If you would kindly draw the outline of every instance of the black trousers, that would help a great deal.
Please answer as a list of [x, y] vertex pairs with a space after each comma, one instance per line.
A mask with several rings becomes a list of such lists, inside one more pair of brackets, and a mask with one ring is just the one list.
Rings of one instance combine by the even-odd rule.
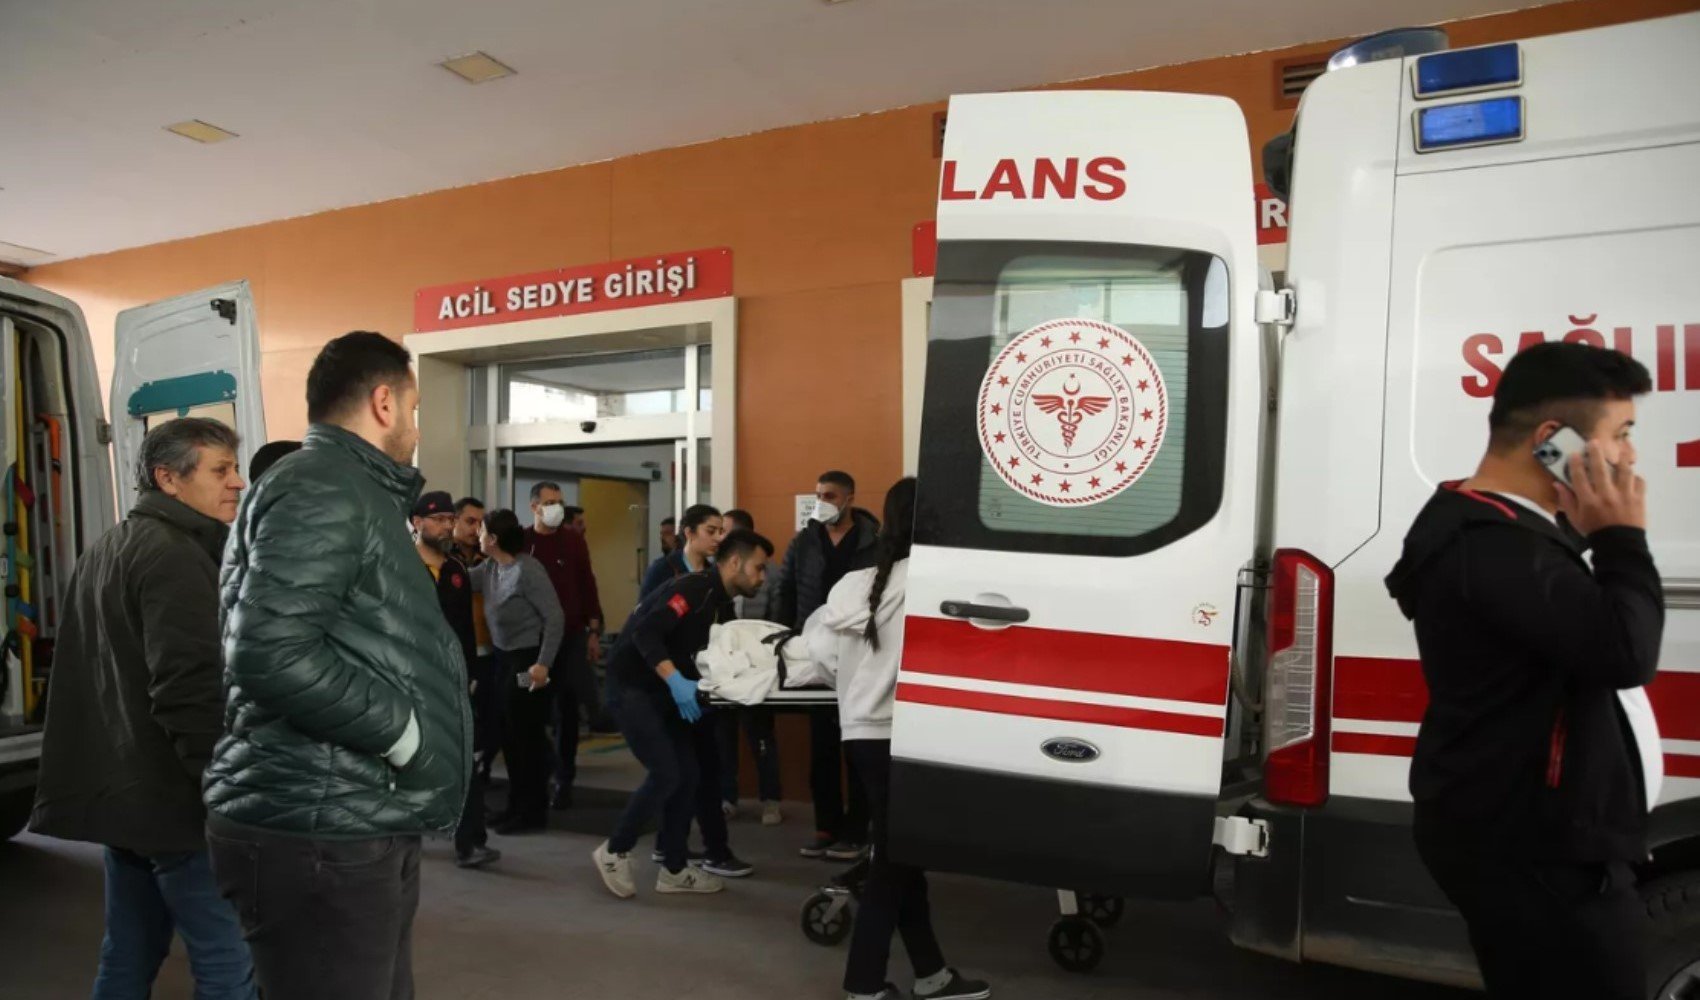
[[856, 919], [843, 985], [848, 993], [877, 994], [884, 988], [893, 932], [900, 934], [917, 979], [932, 975], [944, 969], [946, 963], [932, 927], [926, 876], [921, 869], [889, 861], [887, 847], [888, 811], [890, 796], [890, 741], [853, 740], [843, 744], [855, 779], [864, 786], [871, 813], [873, 846], [867, 882]]
[[499, 654], [493, 653], [478, 656], [471, 668], [478, 685], [473, 695], [475, 768], [488, 784], [494, 760], [503, 750], [506, 708], [506, 667], [500, 661]]
[[551, 670], [551, 683], [553, 702], [552, 722], [555, 728], [555, 781], [558, 789], [571, 789], [576, 781], [576, 760], [580, 739], [580, 722], [593, 718], [598, 701], [595, 690], [595, 679], [588, 658], [588, 633], [581, 630], [565, 635]]
[[811, 759], [810, 764], [810, 790], [814, 808], [816, 830], [833, 838], [859, 844], [867, 841], [869, 817], [868, 793], [855, 774], [856, 764], [854, 756], [849, 759], [850, 785], [848, 792], [848, 811], [845, 807], [844, 780], [845, 761], [841, 747], [842, 737], [836, 707], [812, 710], [809, 715]]
[[535, 648], [498, 652], [505, 669], [498, 671], [499, 683], [506, 686], [507, 712], [504, 729], [504, 752], [509, 776], [509, 795], [506, 817], [523, 823], [541, 825], [547, 822], [548, 806], [549, 751], [546, 729], [555, 680], [535, 692], [518, 682], [538, 660], [539, 649]]
[[476, 848], [486, 846], [488, 838], [485, 811], [486, 778], [475, 765], [468, 783], [467, 795], [454, 837], [454, 844], [457, 857], [467, 857]]
[[692, 726], [698, 775], [695, 792], [695, 817], [704, 840], [705, 852], [710, 860], [721, 861], [732, 857], [727, 820], [721, 806], [720, 793], [724, 763], [721, 755], [720, 734], [723, 716], [731, 713], [708, 708], [701, 719]]
[[1593, 864], [1533, 861], [1510, 850], [1492, 855], [1459, 847], [1445, 829], [1419, 815], [1416, 827], [1417, 846], [1426, 868], [1465, 920], [1489, 996], [1495, 1000], [1547, 1000], [1558, 997], [1586, 997], [1590, 1000], [1640, 1000], [1645, 994], [1645, 909], [1634, 887], [1634, 876], [1627, 863]]
[[357, 840], [316, 840], [234, 828], [213, 819], [207, 828], [214, 873], [222, 894], [236, 907], [254, 962], [257, 981], [266, 1000], [410, 1000], [414, 995], [410, 939], [419, 897], [419, 836], [396, 836]]

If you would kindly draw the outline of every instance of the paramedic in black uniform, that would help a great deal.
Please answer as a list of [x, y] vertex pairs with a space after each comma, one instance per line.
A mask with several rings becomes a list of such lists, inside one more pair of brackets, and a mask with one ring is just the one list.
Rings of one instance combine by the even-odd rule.
[[725, 888], [720, 877], [687, 865], [686, 841], [696, 802], [698, 767], [693, 727], [702, 716], [695, 654], [707, 646], [710, 627], [722, 618], [734, 598], [756, 593], [764, 578], [773, 544], [754, 532], [734, 531], [721, 541], [711, 568], [667, 582], [641, 602], [624, 627], [608, 662], [608, 705], [629, 747], [647, 772], [644, 781], [632, 795], [609, 840], [592, 852], [598, 871], [608, 889], [622, 899], [636, 894], [629, 858], [644, 825], [659, 808], [661, 817], [656, 843], [664, 858], [655, 889], [660, 893], [713, 893]]
[[[444, 491], [425, 492], [415, 503], [411, 518], [417, 549], [433, 579], [440, 608], [460, 644], [468, 673], [467, 679], [469, 694], [476, 703], [479, 681], [474, 669], [478, 659], [474, 614], [474, 590], [468, 569], [455, 555], [456, 507], [450, 495]], [[475, 766], [469, 783], [466, 801], [454, 838], [457, 866], [464, 868], [481, 868], [499, 859], [501, 853], [487, 846], [483, 777]], [[474, 747], [482, 747], [486, 738], [479, 715], [474, 711]]]
[[[1647, 795], [1640, 751], [1617, 692], [1648, 684], [1656, 673], [1663, 625], [1663, 594], [1645, 534], [1645, 482], [1634, 472], [1634, 399], [1652, 389], [1646, 368], [1621, 353], [1579, 344], [1551, 343], [1524, 350], [1509, 363], [1493, 398], [1488, 451], [1473, 478], [1442, 486], [1415, 520], [1387, 586], [1414, 624], [1429, 695], [1411, 770], [1415, 838], [1424, 864], [1464, 918], [1490, 996], [1638, 1000], [1646, 994], [1642, 933], [1646, 920], [1630, 867], [1647, 860]], [[1533, 456], [1534, 449], [1566, 425], [1587, 440], [1586, 452], [1569, 461], [1570, 488], [1558, 483]]]

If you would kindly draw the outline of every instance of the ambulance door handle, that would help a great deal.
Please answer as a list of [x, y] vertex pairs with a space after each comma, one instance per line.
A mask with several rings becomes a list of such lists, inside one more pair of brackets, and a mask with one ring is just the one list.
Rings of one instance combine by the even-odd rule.
[[1023, 623], [1029, 620], [1030, 614], [1026, 608], [983, 604], [957, 601], [944, 601], [940, 607], [941, 613], [949, 617], [964, 619], [1012, 624]]

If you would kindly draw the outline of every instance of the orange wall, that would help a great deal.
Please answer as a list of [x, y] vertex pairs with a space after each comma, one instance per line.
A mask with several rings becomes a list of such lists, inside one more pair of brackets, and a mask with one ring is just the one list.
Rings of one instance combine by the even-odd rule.
[[[862, 504], [878, 509], [884, 487], [899, 474], [901, 462], [900, 307], [898, 281], [908, 275], [911, 225], [932, 216], [938, 164], [931, 154], [932, 104], [837, 121], [800, 126], [339, 211], [42, 267], [25, 278], [77, 300], [86, 311], [107, 378], [113, 315], [123, 308], [239, 277], [252, 281], [261, 332], [268, 431], [272, 437], [298, 437], [305, 427], [304, 375], [320, 344], [352, 328], [377, 329], [398, 336], [410, 330], [412, 294], [420, 286], [707, 246], [732, 246], [740, 317], [737, 499], [778, 535], [791, 516], [791, 499], [827, 467], [844, 467], [865, 483]], [[1232, 96], [1246, 112], [1254, 149], [1289, 125], [1291, 112], [1273, 106], [1273, 64], [1282, 58], [1331, 50], [1335, 42], [1152, 69], [1065, 86], [1191, 91]], [[1700, 0], [1580, 0], [1448, 25], [1455, 47], [1695, 10]]]

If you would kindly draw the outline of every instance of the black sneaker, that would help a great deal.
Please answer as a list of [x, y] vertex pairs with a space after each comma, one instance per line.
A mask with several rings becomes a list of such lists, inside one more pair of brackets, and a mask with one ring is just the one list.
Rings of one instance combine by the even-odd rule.
[[968, 979], [952, 968], [949, 981], [937, 991], [926, 993], [916, 990], [913, 994], [914, 1000], [985, 1000], [991, 996], [991, 988], [988, 983]]
[[[887, 983], [881, 991], [875, 995], [875, 1000], [903, 1000], [903, 996], [896, 986]], [[847, 999], [858, 996], [858, 994], [847, 994]]]
[[828, 848], [834, 844], [835, 838], [825, 833], [817, 832], [808, 844], [801, 848], [799, 853], [802, 857], [814, 859], [825, 858]]
[[697, 866], [705, 872], [725, 878], [741, 879], [754, 875], [755, 867], [731, 854], [725, 858], [717, 860], [706, 860]]
[[553, 793], [550, 804], [551, 809], [557, 811], [571, 810], [574, 806], [574, 797], [571, 787], [558, 789]]
[[824, 857], [829, 860], [843, 862], [850, 862], [859, 861], [865, 854], [867, 850], [866, 845], [849, 841], [841, 840], [828, 846], [824, 851]]

